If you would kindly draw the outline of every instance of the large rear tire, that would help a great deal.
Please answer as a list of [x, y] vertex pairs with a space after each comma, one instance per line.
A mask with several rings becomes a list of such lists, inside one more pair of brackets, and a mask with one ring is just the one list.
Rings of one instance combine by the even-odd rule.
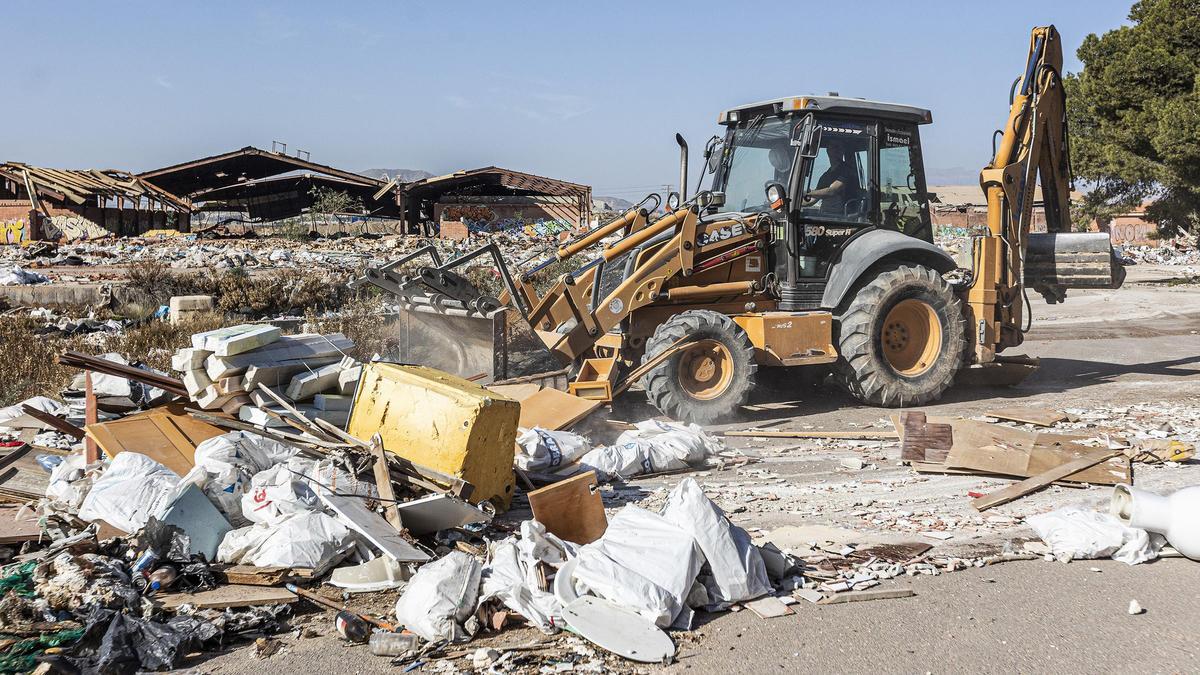
[[687, 348], [669, 358], [646, 375], [644, 383], [650, 402], [663, 413], [674, 419], [704, 424], [714, 423], [732, 416], [746, 403], [755, 384], [757, 365], [754, 360], [754, 349], [746, 333], [728, 316], [708, 310], [689, 310], [673, 316], [659, 326], [647, 342], [643, 364], [683, 338], [688, 338]]
[[964, 361], [966, 320], [959, 300], [937, 271], [914, 263], [883, 269], [856, 289], [840, 309], [836, 326], [840, 356], [834, 370], [837, 380], [853, 396], [864, 403], [889, 407], [921, 405], [939, 398], [952, 383]]

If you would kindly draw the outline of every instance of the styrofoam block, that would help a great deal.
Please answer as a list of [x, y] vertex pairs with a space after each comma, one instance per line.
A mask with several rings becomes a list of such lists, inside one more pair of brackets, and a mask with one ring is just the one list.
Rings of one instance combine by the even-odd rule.
[[171, 365], [172, 369], [177, 372], [183, 372], [204, 367], [205, 360], [211, 353], [206, 350], [191, 348], [184, 348], [177, 352], [172, 356]]
[[200, 349], [208, 349], [205, 345], [207, 340], [211, 337], [216, 338], [236, 335], [242, 332], [256, 328], [255, 324], [242, 324], [237, 326], [227, 327], [199, 333], [193, 334], [191, 340], [193, 348]]
[[215, 355], [220, 357], [231, 356], [251, 351], [266, 346], [278, 340], [282, 333], [279, 327], [267, 325], [260, 325], [252, 329], [229, 336], [210, 336], [205, 339], [205, 348], [213, 351]]
[[348, 396], [332, 394], [317, 394], [314, 398], [313, 404], [316, 409], [322, 411], [348, 411], [352, 403], [352, 398]]
[[244, 375], [244, 385], [248, 391], [253, 391], [260, 383], [269, 387], [281, 387], [286, 388], [295, 374], [309, 372], [323, 366], [339, 362], [343, 358], [339, 355], [305, 359], [278, 365], [252, 365], [246, 368]]
[[286, 392], [288, 397], [294, 400], [304, 400], [310, 398], [319, 393], [338, 389], [338, 377], [342, 371], [349, 367], [353, 367], [356, 362], [347, 357], [337, 363], [324, 366], [314, 371], [295, 375], [290, 382]]
[[190, 398], [196, 399], [204, 390], [213, 385], [212, 381], [204, 370], [200, 369], [185, 370], [181, 378]]

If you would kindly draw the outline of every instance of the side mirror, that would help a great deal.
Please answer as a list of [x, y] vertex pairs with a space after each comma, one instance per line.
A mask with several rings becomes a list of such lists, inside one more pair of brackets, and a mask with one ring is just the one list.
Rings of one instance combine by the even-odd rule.
[[806, 158], [815, 158], [819, 151], [822, 132], [822, 127], [816, 121], [814, 116], [810, 113], [800, 122], [794, 126], [790, 144], [799, 148], [800, 156]]
[[786, 189], [781, 183], [775, 182], [769, 182], [765, 188], [767, 202], [772, 210], [779, 210], [785, 205], [786, 199]]
[[668, 213], [673, 212], [678, 209], [680, 202], [680, 197], [679, 193], [673, 191], [668, 194], [665, 205], [665, 208]]

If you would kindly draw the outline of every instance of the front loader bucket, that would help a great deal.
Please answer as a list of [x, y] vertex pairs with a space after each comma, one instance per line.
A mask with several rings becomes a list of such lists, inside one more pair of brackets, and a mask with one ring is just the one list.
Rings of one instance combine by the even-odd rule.
[[401, 301], [398, 325], [399, 358], [402, 362], [430, 366], [462, 377], [487, 383], [538, 374], [561, 367], [515, 309], [503, 308], [486, 313], [440, 310], [426, 305]]

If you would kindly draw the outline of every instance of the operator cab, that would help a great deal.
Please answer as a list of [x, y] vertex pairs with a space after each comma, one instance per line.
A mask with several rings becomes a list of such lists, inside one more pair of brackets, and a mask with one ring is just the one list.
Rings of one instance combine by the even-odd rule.
[[[770, 213], [777, 223], [771, 265], [778, 279], [792, 279], [790, 304], [815, 307], [832, 264], [847, 241], [870, 229], [891, 230], [931, 243], [933, 238], [918, 127], [933, 121], [931, 111], [909, 106], [833, 96], [786, 97], [722, 111], [717, 121], [727, 127], [724, 139], [710, 142], [707, 167], [713, 172], [712, 191], [716, 195], [709, 213]], [[793, 257], [797, 268], [789, 275], [786, 268]]]

